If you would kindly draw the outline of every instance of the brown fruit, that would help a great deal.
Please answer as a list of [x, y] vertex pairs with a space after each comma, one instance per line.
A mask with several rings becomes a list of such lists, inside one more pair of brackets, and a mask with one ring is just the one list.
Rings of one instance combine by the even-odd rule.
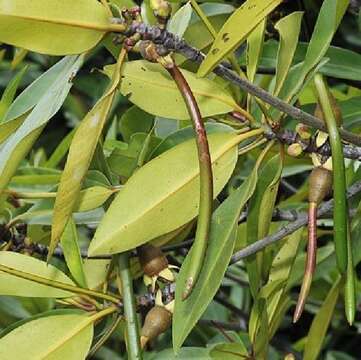
[[310, 203], [320, 204], [327, 195], [331, 190], [332, 186], [332, 172], [322, 167], [315, 167], [312, 171], [309, 177], [309, 199], [308, 199]]
[[140, 246], [137, 250], [138, 254], [140, 263], [145, 275], [151, 277], [159, 274], [160, 272], [168, 267], [168, 261], [166, 257], [163, 253], [160, 248], [154, 246], [149, 244]]
[[146, 316], [144, 324], [141, 331], [141, 345], [143, 349], [148, 341], [156, 338], [170, 327], [172, 319], [172, 314], [168, 310], [161, 306], [156, 305], [150, 310]]

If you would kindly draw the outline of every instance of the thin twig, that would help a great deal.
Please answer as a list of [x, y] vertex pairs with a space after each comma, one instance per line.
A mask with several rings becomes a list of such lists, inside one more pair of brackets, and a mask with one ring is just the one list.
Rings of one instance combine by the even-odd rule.
[[[259, 240], [234, 254], [231, 259], [230, 264], [233, 264], [249, 256], [254, 254], [263, 249], [269, 245], [274, 243], [282, 239], [291, 234], [300, 228], [308, 224], [308, 217], [307, 213], [304, 213], [299, 216], [297, 220], [286, 225], [280, 228], [277, 232]], [[334, 205], [333, 199], [322, 204], [319, 208], [317, 214], [318, 217], [322, 216], [328, 213], [333, 209]], [[347, 193], [347, 198], [349, 199], [357, 194], [361, 192], [361, 181], [358, 181], [350, 187]]]
[[[275, 97], [263, 89], [240, 77], [230, 69], [228, 64], [222, 63], [214, 68], [213, 72], [225, 79], [236, 85], [248, 93], [258, 98], [282, 112], [303, 123], [318, 129], [326, 131], [325, 124], [319, 119], [314, 116], [309, 114], [298, 108], [289, 104], [282, 100]], [[174, 51], [180, 53], [188, 59], [195, 62], [200, 63], [204, 60], [205, 56], [202, 52], [188, 45], [184, 40], [165, 30], [160, 29], [157, 27], [138, 22], [133, 22], [123, 34], [129, 36], [137, 33], [144, 39], [150, 40], [159, 46], [159, 53], [167, 54], [167, 52]], [[343, 139], [356, 145], [361, 146], [361, 137], [345, 130], [341, 129], [340, 134]]]

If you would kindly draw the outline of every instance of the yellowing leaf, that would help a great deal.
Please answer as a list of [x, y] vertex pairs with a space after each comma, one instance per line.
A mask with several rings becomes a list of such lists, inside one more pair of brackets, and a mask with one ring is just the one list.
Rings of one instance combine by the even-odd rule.
[[202, 77], [206, 76], [216, 65], [232, 51], [236, 49], [247, 37], [254, 28], [272, 11], [283, 1], [281, 0], [248, 0], [231, 15], [218, 34], [209, 52], [198, 70], [198, 75]]
[[[195, 141], [191, 139], [174, 147], [152, 160], [142, 167], [132, 176], [121, 190], [113, 202], [99, 225], [89, 248], [89, 255], [110, 254], [122, 252], [136, 247], [161, 235], [169, 232], [185, 224], [197, 215], [199, 202], [199, 168]], [[237, 135], [233, 133], [215, 133], [208, 136], [214, 177], [214, 197], [219, 193], [231, 175], [237, 159], [237, 144], [244, 138], [245, 134]]]
[[66, 315], [55, 315], [41, 318], [28, 322], [12, 331], [0, 339], [0, 358], [3, 360], [23, 359], [30, 360], [74, 360], [85, 359], [90, 347], [93, 336], [93, 329], [92, 318], [84, 314], [68, 314]]
[[[161, 65], [150, 63], [144, 60], [127, 62], [122, 73], [123, 77], [120, 90], [123, 95], [128, 97], [130, 101], [145, 111], [154, 115], [162, 117], [180, 120], [189, 120], [189, 115], [187, 109], [180, 93], [176, 85], [167, 72]], [[186, 70], [181, 70], [192, 90], [195, 96], [203, 117], [208, 117], [213, 115], [222, 114], [237, 109], [237, 105], [233, 99], [231, 94], [214, 82], [207, 79], [198, 79], [195, 74]], [[151, 96], [145, 96], [145, 94], [151, 94]]]
[[[66, 275], [55, 267], [32, 257], [12, 252], [2, 251], [0, 254], [0, 265], [1, 265], [50, 280], [59, 282], [70, 285], [76, 285]], [[74, 295], [70, 292], [44, 285], [12, 275], [0, 271], [0, 294], [3, 295], [15, 296], [34, 297], [42, 297], [61, 298]]]
[[107, 118], [108, 113], [112, 104], [115, 93], [120, 80], [120, 70], [122, 62], [124, 58], [124, 51], [115, 68], [110, 86], [103, 96], [86, 116], [77, 129], [70, 147], [68, 156], [65, 168], [62, 174], [55, 202], [52, 224], [51, 240], [48, 257], [50, 257], [58, 242], [73, 211], [80, 192], [81, 186], [87, 172], [97, 144]]
[[36, 52], [54, 55], [79, 54], [84, 52], [95, 46], [102, 38], [107, 31], [111, 28], [109, 17], [104, 6], [95, 0], [55, 0], [51, 1], [47, 0], [0, 0], [0, 41], [9, 44]]

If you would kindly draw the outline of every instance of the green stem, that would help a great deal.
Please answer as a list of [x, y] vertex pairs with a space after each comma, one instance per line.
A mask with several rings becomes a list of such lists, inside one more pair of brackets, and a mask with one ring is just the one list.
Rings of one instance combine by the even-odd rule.
[[331, 147], [333, 174], [334, 206], [334, 234], [335, 248], [337, 264], [341, 274], [345, 274], [346, 278], [345, 283], [345, 312], [349, 323], [353, 324], [355, 313], [355, 297], [354, 272], [351, 245], [351, 237], [349, 233], [348, 213], [348, 209], [346, 197], [346, 182], [344, 161], [343, 150], [338, 128], [330, 100], [327, 87], [322, 76], [318, 74], [315, 77], [315, 83], [318, 94], [319, 100], [324, 116], [327, 127]]
[[334, 236], [337, 264], [339, 269], [342, 274], [346, 272], [347, 268], [348, 248], [347, 239], [347, 227], [348, 223], [347, 216], [348, 213], [346, 197], [346, 183], [344, 161], [342, 145], [340, 136], [333, 110], [330, 101], [328, 90], [322, 76], [317, 74], [314, 81], [318, 94], [319, 101], [323, 112], [329, 136], [332, 156], [333, 177], [334, 207]]
[[0, 265], [0, 271], [4, 272], [11, 275], [27, 280], [31, 281], [51, 287], [77, 294], [87, 295], [106, 300], [114, 303], [118, 305], [121, 299], [113, 295], [101, 293], [93, 290], [81, 288], [53, 280], [48, 279], [32, 274], [31, 274], [18, 270], [12, 268], [4, 265]]
[[191, 118], [196, 136], [196, 140], [198, 152], [200, 177], [200, 189], [199, 212], [195, 240], [193, 245], [192, 260], [182, 297], [185, 299], [190, 295], [195, 284], [199, 276], [205, 256], [210, 228], [213, 203], [213, 179], [211, 159], [206, 132], [198, 105], [192, 91], [182, 73], [173, 61], [163, 64], [176, 83], [181, 93]]
[[142, 356], [141, 352], [139, 330], [135, 302], [133, 287], [133, 280], [130, 272], [129, 257], [129, 253], [122, 253], [117, 256], [118, 266], [118, 274], [121, 280], [121, 289], [123, 301], [124, 310], [124, 314], [126, 319], [127, 333], [127, 343], [128, 355], [129, 359], [134, 360], [141, 360]]

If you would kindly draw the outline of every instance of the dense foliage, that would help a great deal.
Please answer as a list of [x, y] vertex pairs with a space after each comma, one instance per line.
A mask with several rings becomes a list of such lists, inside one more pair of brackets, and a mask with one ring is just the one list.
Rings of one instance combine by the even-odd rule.
[[361, 260], [361, 135], [361, 16], [359, 0], [314, 0], [180, 1], [148, 0], [137, 4], [130, 0], [0, 0], [0, 291], [0, 359], [105, 359], [305, 359], [350, 360], [360, 358], [361, 304], [360, 264]]

